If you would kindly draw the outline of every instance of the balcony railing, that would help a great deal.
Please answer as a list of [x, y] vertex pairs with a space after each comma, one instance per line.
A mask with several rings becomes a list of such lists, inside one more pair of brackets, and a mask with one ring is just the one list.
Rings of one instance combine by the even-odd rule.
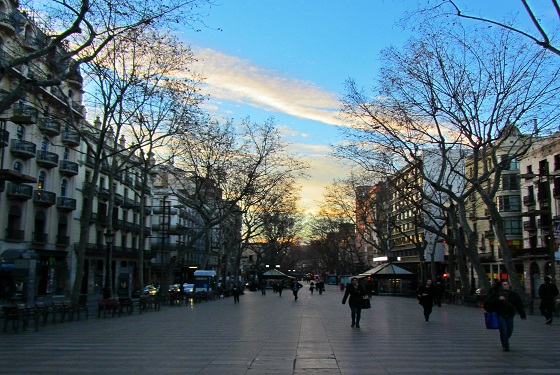
[[523, 197], [523, 204], [527, 206], [534, 206], [536, 204], [535, 197], [531, 195], [528, 195]]
[[27, 159], [32, 158], [36, 156], [36, 144], [27, 141], [16, 139], [12, 139], [11, 142], [10, 152], [14, 155]]
[[44, 244], [48, 243], [48, 235], [47, 233], [33, 232], [32, 241], [34, 243]]
[[75, 147], [79, 146], [80, 142], [80, 138], [77, 132], [69, 131], [67, 130], [62, 133], [61, 138], [62, 143], [67, 146], [71, 147]]
[[61, 235], [57, 235], [56, 238], [56, 246], [69, 246], [70, 242], [70, 238], [69, 236]]
[[23, 125], [36, 124], [38, 117], [38, 111], [33, 107], [29, 105], [22, 102], [18, 102], [12, 106], [12, 114], [11, 121], [17, 124]]
[[76, 209], [76, 199], [64, 197], [58, 197], [57, 200], [57, 209], [60, 211], [72, 211]]
[[37, 164], [43, 167], [48, 168], [53, 168], [58, 166], [58, 163], [59, 155], [55, 153], [41, 150], [42, 151], [37, 151], [37, 155], [36, 153], [37, 158], [36, 160]]
[[59, 122], [54, 119], [50, 117], [43, 117], [39, 122], [38, 127], [41, 131], [49, 136], [55, 136], [60, 134], [61, 130], [61, 126], [60, 122]]
[[35, 205], [44, 206], [51, 206], [55, 204], [56, 204], [56, 194], [53, 192], [42, 190], [35, 190], [33, 194], [33, 201]]
[[13, 183], [9, 182], [6, 194], [9, 199], [22, 200], [27, 200], [33, 197], [33, 187], [29, 185]]
[[25, 233], [23, 230], [8, 228], [6, 230], [6, 240], [13, 241], [23, 241], [24, 239]]
[[61, 175], [70, 176], [74, 176], [78, 174], [79, 172], [79, 165], [78, 163], [67, 160], [61, 160], [59, 163], [59, 172]]

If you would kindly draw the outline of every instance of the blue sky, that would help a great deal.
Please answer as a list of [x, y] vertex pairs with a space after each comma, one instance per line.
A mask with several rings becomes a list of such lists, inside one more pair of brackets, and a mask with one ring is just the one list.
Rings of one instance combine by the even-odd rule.
[[[204, 92], [212, 98], [204, 107], [215, 116], [232, 119], [237, 122], [248, 116], [254, 122], [261, 122], [273, 116], [291, 147], [311, 164], [311, 178], [302, 182], [302, 205], [309, 211], [313, 211], [326, 186], [335, 178], [345, 176], [348, 170], [336, 162], [330, 155], [330, 145], [341, 141], [338, 126], [343, 125], [337, 117], [345, 79], [353, 78], [361, 85], [368, 87], [374, 82], [379, 68], [379, 53], [385, 47], [402, 45], [411, 34], [395, 24], [406, 12], [416, 9], [417, 0], [275, 0], [215, 0], [216, 5], [208, 9], [205, 19], [206, 27], [202, 27], [200, 32], [186, 31], [182, 37], [190, 45], [199, 61], [194, 68], [205, 76]], [[458, 2], [469, 6], [474, 13], [482, 12], [498, 18], [521, 11], [521, 2], [517, 0], [464, 0]]]

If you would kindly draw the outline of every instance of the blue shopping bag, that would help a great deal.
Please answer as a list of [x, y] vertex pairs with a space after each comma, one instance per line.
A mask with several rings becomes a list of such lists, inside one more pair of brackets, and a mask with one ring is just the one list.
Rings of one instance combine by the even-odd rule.
[[496, 312], [484, 312], [485, 318], [486, 329], [498, 329], [498, 316]]

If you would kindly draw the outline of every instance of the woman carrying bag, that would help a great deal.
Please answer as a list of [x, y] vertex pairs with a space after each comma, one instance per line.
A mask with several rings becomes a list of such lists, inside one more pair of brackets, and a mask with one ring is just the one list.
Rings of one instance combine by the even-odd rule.
[[363, 307], [363, 301], [364, 297], [367, 298], [366, 292], [362, 285], [358, 284], [358, 278], [352, 278], [350, 283], [346, 286], [346, 290], [341, 304], [345, 304], [348, 299], [351, 315], [352, 320], [351, 327], [359, 328], [360, 326], [361, 311]]

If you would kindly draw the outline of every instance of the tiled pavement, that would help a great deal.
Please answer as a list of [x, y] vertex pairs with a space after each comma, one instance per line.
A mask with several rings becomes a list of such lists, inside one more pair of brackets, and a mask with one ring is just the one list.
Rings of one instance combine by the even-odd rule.
[[372, 310], [364, 310], [360, 329], [350, 328], [350, 309], [341, 303], [342, 294], [335, 286], [329, 286], [323, 295], [310, 295], [304, 288], [296, 302], [287, 290], [281, 297], [269, 291], [265, 297], [258, 292], [246, 292], [238, 305], [231, 298], [186, 306], [163, 306], [160, 312], [149, 311], [143, 314], [99, 319], [92, 313], [91, 319], [41, 326], [39, 332], [34, 331], [0, 333], [0, 374], [197, 374], [201, 375], [330, 374], [560, 374], [560, 317], [550, 326], [545, 325], [543, 317], [535, 315], [522, 322], [517, 316], [511, 343], [511, 352], [502, 352], [497, 331], [484, 329], [482, 309], [457, 305], [444, 305], [440, 308], [436, 307], [429, 322], [425, 322], [420, 307], [414, 299], [388, 296], [374, 296]]

